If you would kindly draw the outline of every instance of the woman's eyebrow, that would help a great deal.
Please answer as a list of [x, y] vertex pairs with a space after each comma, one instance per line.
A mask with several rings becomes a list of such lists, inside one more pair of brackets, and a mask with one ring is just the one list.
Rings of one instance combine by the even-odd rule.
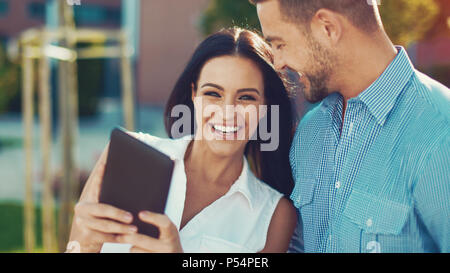
[[201, 87], [201, 88], [209, 86], [210, 87], [212, 87], [218, 89], [222, 91], [224, 91], [224, 88], [216, 84], [210, 83], [205, 83], [207, 84], [203, 84]]
[[260, 93], [257, 89], [253, 88], [242, 88], [244, 89], [240, 89], [236, 92], [240, 93], [243, 92], [256, 92], [259, 96], [260, 94]]
[[[260, 92], [255, 88], [241, 88], [243, 89], [238, 89], [237, 93], [248, 92], [254, 92], [260, 95]], [[212, 87], [220, 90], [222, 91], [226, 90], [224, 88], [216, 84], [210, 83], [206, 83], [202, 85], [201, 88], [206, 87]]]

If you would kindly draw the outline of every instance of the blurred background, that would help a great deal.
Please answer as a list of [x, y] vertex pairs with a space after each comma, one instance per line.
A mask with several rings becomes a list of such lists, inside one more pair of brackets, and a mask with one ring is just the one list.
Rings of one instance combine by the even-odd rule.
[[[236, 25], [260, 31], [255, 8], [244, 0], [0, 0], [0, 252], [56, 252], [65, 250], [73, 205], [94, 164], [107, 142], [112, 128], [118, 125], [132, 130], [145, 132], [164, 137], [163, 114], [164, 105], [178, 76], [182, 71], [197, 44], [209, 34], [223, 27]], [[450, 0], [383, 0], [380, 9], [386, 30], [394, 42], [406, 47], [414, 64], [419, 69], [450, 88]], [[311, 108], [299, 93], [294, 99], [299, 117]]]

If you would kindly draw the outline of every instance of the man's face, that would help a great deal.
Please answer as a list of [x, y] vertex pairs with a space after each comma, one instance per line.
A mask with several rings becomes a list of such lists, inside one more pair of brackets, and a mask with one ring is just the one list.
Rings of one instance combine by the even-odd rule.
[[275, 62], [275, 68], [278, 70], [290, 69], [300, 73], [300, 81], [304, 86], [305, 98], [312, 103], [319, 102], [331, 93], [328, 87], [331, 74], [335, 62], [334, 57], [329, 50], [324, 47], [314, 38], [314, 34], [309, 31], [309, 27], [298, 22], [292, 22], [285, 19], [280, 11], [278, 0], [270, 0], [257, 4], [257, 12], [263, 33], [266, 39], [272, 46]]

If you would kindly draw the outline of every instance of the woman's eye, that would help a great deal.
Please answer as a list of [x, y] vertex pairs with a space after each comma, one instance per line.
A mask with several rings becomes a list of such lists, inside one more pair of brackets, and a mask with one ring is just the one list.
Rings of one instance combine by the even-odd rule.
[[285, 45], [283, 44], [279, 44], [281, 45], [277, 45], [276, 48], [278, 50], [282, 49]]
[[221, 96], [216, 92], [212, 91], [207, 91], [209, 92], [205, 92], [204, 95], [208, 96], [219, 97]]
[[243, 100], [249, 100], [254, 101], [257, 99], [252, 96], [248, 95], [243, 95], [245, 96], [242, 96], [238, 99]]

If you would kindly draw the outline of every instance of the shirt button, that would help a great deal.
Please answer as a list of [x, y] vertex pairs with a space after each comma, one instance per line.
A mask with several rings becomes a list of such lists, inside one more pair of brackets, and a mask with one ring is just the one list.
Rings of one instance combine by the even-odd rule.
[[341, 187], [341, 182], [339, 181], [338, 180], [335, 184], [335, 188], [338, 189]]
[[350, 136], [352, 132], [354, 124], [355, 123], [351, 122], [350, 125], [348, 132], [348, 136]]
[[367, 227], [371, 227], [373, 225], [373, 221], [372, 218], [369, 218], [366, 222]]

